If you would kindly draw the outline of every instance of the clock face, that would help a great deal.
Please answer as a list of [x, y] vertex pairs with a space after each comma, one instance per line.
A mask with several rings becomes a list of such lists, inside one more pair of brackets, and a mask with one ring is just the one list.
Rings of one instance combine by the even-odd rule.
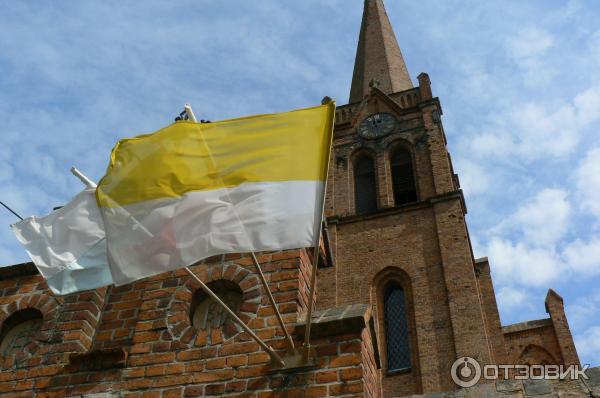
[[389, 113], [377, 113], [368, 117], [361, 122], [358, 128], [358, 132], [361, 137], [369, 139], [372, 139], [381, 137], [391, 133], [397, 125], [397, 121], [394, 116]]

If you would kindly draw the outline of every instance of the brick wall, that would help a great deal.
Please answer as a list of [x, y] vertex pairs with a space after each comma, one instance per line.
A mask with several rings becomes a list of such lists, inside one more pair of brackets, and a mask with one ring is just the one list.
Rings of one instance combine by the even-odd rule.
[[514, 364], [541, 364], [545, 361], [551, 364], [558, 364], [563, 363], [557, 339], [551, 322], [540, 322], [545, 320], [533, 321], [508, 326], [503, 328], [507, 353], [507, 363]]
[[[359, 312], [334, 311], [346, 323], [344, 328], [331, 328], [332, 318], [314, 324], [312, 344], [316, 355], [314, 366], [282, 371], [272, 367], [267, 354], [244, 333], [227, 333], [227, 327], [197, 331], [190, 323], [190, 301], [198, 285], [182, 271], [166, 273], [128, 285], [58, 297], [49, 292], [40, 276], [33, 271], [25, 275], [0, 279], [0, 315], [3, 319], [24, 308], [38, 308], [44, 316], [44, 325], [24, 357], [5, 359], [0, 376], [0, 394], [4, 397], [59, 397], [114, 393], [129, 398], [213, 396], [260, 397], [380, 396], [377, 353], [373, 344], [371, 312], [366, 306]], [[250, 258], [239, 256], [226, 256], [191, 268], [206, 283], [223, 279], [236, 283], [243, 293], [239, 314], [256, 333], [284, 357], [286, 351], [282, 332], [252, 266]], [[303, 249], [259, 255], [259, 260], [278, 306], [297, 346], [301, 346], [303, 338], [303, 317], [308, 299], [307, 288], [311, 270], [309, 258]]]

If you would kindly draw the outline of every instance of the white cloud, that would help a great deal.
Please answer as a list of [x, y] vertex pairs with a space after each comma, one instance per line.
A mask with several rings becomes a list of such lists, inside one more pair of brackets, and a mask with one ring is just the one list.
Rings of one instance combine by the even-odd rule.
[[600, 274], [600, 235], [591, 235], [586, 238], [577, 238], [568, 240], [573, 218], [571, 205], [566, 191], [555, 189], [543, 189], [523, 204], [510, 216], [488, 231], [486, 254], [490, 259], [492, 268], [502, 284], [545, 287], [560, 280], [563, 282], [572, 278], [580, 279]]
[[532, 310], [533, 308], [533, 298], [531, 292], [525, 289], [508, 286], [503, 286], [497, 291], [496, 296], [499, 307], [504, 311], [515, 311], [513, 310], [521, 311], [525, 308]]
[[581, 333], [574, 336], [576, 347], [579, 355], [582, 360], [583, 364], [597, 365], [600, 364], [600, 326], [594, 326]]
[[511, 233], [515, 233], [522, 237], [526, 243], [535, 247], [551, 247], [559, 241], [566, 233], [568, 229], [571, 211], [571, 206], [567, 198], [567, 192], [557, 189], [543, 189], [532, 198], [519, 207], [514, 214], [510, 216], [491, 231], [494, 235]]
[[511, 55], [517, 59], [521, 60], [544, 55], [552, 46], [554, 42], [552, 35], [548, 32], [539, 28], [533, 27], [527, 27], [517, 32], [517, 34], [507, 40], [506, 45]]
[[522, 161], [529, 163], [546, 157], [563, 157], [573, 152], [580, 139], [581, 124], [578, 120], [575, 107], [570, 103], [549, 104], [526, 102], [517, 102], [487, 121], [488, 125], [468, 140], [471, 156], [489, 160], [508, 159], [514, 163], [516, 155]]
[[526, 85], [537, 85], [546, 83], [557, 73], [556, 70], [544, 62], [544, 58], [552, 47], [554, 43], [554, 39], [551, 33], [538, 27], [528, 27], [518, 31], [515, 35], [506, 40], [505, 45], [510, 56], [512, 56], [523, 74], [523, 79]]
[[583, 160], [576, 171], [576, 184], [583, 209], [590, 211], [591, 213], [600, 218], [600, 148], [596, 147], [588, 151]]
[[584, 136], [589, 133], [589, 127], [594, 125], [600, 118], [600, 85], [592, 85], [578, 92], [568, 101], [563, 100], [546, 99], [539, 101], [517, 100], [489, 117], [485, 124], [481, 125], [472, 136], [463, 138], [469, 148], [468, 155], [484, 160], [508, 159], [514, 163], [516, 155], [522, 161], [528, 163], [552, 157], [563, 158], [573, 153]]
[[537, 194], [534, 198], [520, 207], [511, 219], [518, 228], [522, 229], [525, 240], [536, 245], [551, 245], [555, 243], [563, 237], [567, 231], [571, 210], [571, 206], [567, 199], [567, 192], [557, 189], [544, 189]]
[[474, 157], [484, 158], [490, 156], [502, 156], [511, 152], [516, 145], [510, 133], [499, 127], [483, 131], [474, 136], [470, 142], [470, 145], [472, 149], [469, 153]]
[[566, 304], [565, 311], [567, 315], [569, 323], [572, 329], [582, 331], [587, 329], [600, 319], [600, 289], [588, 291], [585, 296], [579, 297], [576, 301]]
[[[577, 121], [580, 126], [584, 127], [600, 119], [600, 86], [593, 86], [580, 93], [574, 98], [573, 102], [577, 110]], [[598, 39], [600, 40], [600, 35], [598, 35]]]
[[525, 158], [532, 158], [551, 155], [556, 156], [561, 156], [570, 153], [574, 148], [578, 141], [578, 132], [575, 127], [575, 113], [573, 107], [569, 104], [562, 104], [554, 109], [533, 103], [528, 103], [513, 111], [512, 115], [517, 131], [517, 137], [519, 145], [518, 149]]
[[566, 263], [573, 271], [587, 276], [596, 275], [600, 275], [600, 236], [592, 236], [590, 240], [586, 242], [580, 239], [570, 242], [565, 248], [563, 254]]
[[514, 243], [505, 239], [493, 238], [489, 243], [487, 247], [488, 256], [491, 263], [491, 268], [500, 283], [504, 284], [543, 287], [548, 286], [560, 276], [563, 269], [561, 261], [557, 254], [551, 250], [532, 247], [520, 242]]
[[490, 183], [490, 179], [488, 173], [481, 164], [459, 157], [455, 163], [456, 170], [460, 177], [460, 184], [462, 188], [467, 196], [473, 196], [484, 193], [488, 190]]
[[600, 30], [599, 30], [594, 33], [595, 34], [590, 35], [588, 42], [588, 46], [590, 54], [598, 65], [600, 65]]

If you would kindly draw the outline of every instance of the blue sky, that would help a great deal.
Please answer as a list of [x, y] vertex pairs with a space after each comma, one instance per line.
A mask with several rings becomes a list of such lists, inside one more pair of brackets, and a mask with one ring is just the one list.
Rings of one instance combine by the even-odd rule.
[[[232, 0], [225, 2], [194, 1], [94, 2], [5, 2], [0, 5], [0, 184], [0, 198], [24, 215], [44, 214], [69, 200], [82, 186], [68, 171], [73, 164], [97, 181], [103, 174], [112, 145], [120, 138], [152, 131], [170, 123], [185, 102], [190, 102], [199, 118], [216, 120], [250, 114], [282, 111], [317, 104], [325, 94], [343, 104], [347, 102], [362, 10], [361, 0], [246, 1]], [[568, 318], [583, 362], [600, 365], [600, 53], [600, 5], [591, 1], [387, 1], [386, 6], [414, 82], [422, 70], [430, 74], [434, 93], [441, 98], [449, 147], [467, 199], [469, 228], [477, 256], [489, 256], [503, 324], [546, 317], [544, 299], [549, 286], [565, 297]], [[0, 264], [28, 261], [7, 226], [15, 220], [2, 210], [0, 222]]]

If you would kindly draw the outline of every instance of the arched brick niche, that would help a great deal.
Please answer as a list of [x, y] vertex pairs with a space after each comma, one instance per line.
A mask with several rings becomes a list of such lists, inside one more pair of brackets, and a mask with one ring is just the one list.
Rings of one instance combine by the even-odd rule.
[[[24, 297], [11, 296], [2, 298], [2, 302], [8, 303], [0, 305], [0, 345], [3, 352], [0, 352], [0, 368], [4, 369], [26, 367], [35, 354], [41, 352], [41, 348], [48, 345], [51, 341], [50, 331], [56, 319], [58, 306], [56, 299], [43, 293], [39, 293]], [[5, 341], [10, 338], [12, 342]]]
[[524, 348], [521, 354], [518, 362], [519, 364], [534, 365], [543, 365], [558, 364], [558, 361], [545, 349], [539, 346], [534, 344], [530, 344]]
[[[208, 344], [219, 344], [234, 337], [240, 332], [239, 328], [221, 308], [209, 297], [204, 293], [197, 282], [190, 277], [184, 284], [177, 288], [167, 308], [167, 328], [173, 340], [188, 347], [193, 346], [204, 346]], [[228, 304], [232, 304], [234, 312], [246, 323], [257, 316], [261, 298], [261, 288], [259, 278], [238, 264], [219, 264], [208, 267], [203, 265], [190, 268], [194, 273], [220, 297]], [[207, 318], [197, 319], [203, 316]]]

